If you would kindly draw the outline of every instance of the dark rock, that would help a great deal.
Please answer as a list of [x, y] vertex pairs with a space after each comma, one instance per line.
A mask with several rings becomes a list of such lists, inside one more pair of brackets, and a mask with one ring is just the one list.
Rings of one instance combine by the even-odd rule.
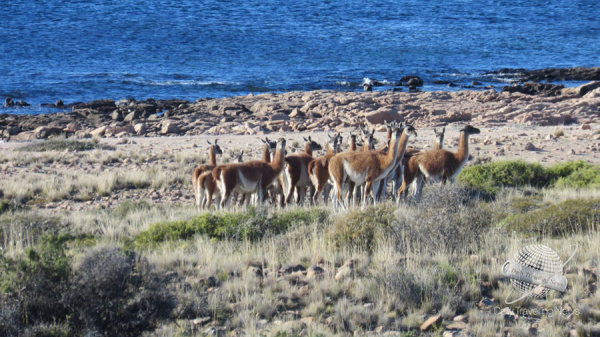
[[91, 109], [106, 113], [112, 111], [117, 107], [114, 100], [104, 99], [100, 100], [96, 100], [85, 103], [81, 103], [77, 104], [72, 107], [72, 110]]
[[410, 76], [405, 76], [399, 80], [399, 85], [406, 86], [413, 86], [418, 87], [423, 86], [424, 82], [420, 77], [412, 75], [408, 75]]
[[513, 93], [517, 92], [529, 95], [557, 96], [561, 94], [561, 90], [565, 87], [562, 85], [546, 84], [542, 83], [528, 82], [522, 85], [504, 86], [502, 92], [508, 92]]
[[442, 85], [446, 85], [451, 83], [450, 81], [440, 80], [436, 80], [432, 81], [433, 84]]
[[60, 108], [64, 107], [64, 102], [62, 100], [58, 99], [55, 104], [55, 106]]
[[18, 101], [15, 105], [20, 107], [24, 107], [31, 106], [30, 104], [26, 102], [22, 99]]
[[136, 105], [136, 106], [135, 110], [140, 112], [140, 116], [142, 116], [146, 118], [151, 115], [156, 113], [159, 111], [159, 107], [157, 103], [153, 102], [141, 102]]
[[594, 81], [592, 82], [586, 83], [577, 87], [571, 88], [565, 88], [560, 92], [564, 95], [576, 95], [583, 96], [592, 91], [600, 87], [600, 81]]
[[290, 274], [294, 272], [301, 271], [305, 271], [306, 269], [305, 267], [300, 264], [296, 264], [298, 265], [291, 265], [283, 267], [279, 270], [279, 273], [282, 274]]
[[520, 82], [532, 81], [536, 82], [543, 81], [595, 81], [600, 80], [600, 67], [589, 68], [578, 67], [574, 68], [553, 68], [533, 70], [506, 68], [491, 72], [485, 73], [488, 75], [501, 75], [505, 77], [508, 76]]
[[16, 135], [22, 131], [21, 127], [19, 126], [11, 126], [13, 127], [8, 127], [5, 131], [6, 134], [10, 136]]
[[7, 97], [5, 100], [4, 104], [2, 105], [5, 107], [13, 107], [15, 104], [12, 98], [11, 97]]
[[478, 81], [472, 81], [471, 85], [473, 86], [482, 85], [482, 83]]

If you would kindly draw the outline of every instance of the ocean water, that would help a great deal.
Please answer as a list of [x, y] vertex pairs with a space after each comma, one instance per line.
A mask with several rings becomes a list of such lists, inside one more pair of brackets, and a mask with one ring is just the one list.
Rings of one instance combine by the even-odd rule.
[[[487, 71], [509, 68], [591, 67], [600, 65], [600, 3], [595, 0], [523, 0], [500, 1], [439, 0], [303, 1], [273, 0], [6, 0], [0, 13], [0, 98], [11, 96], [15, 101], [22, 99], [32, 104], [32, 108], [0, 109], [0, 113], [49, 113], [57, 110], [39, 107], [39, 103], [52, 103], [61, 98], [66, 103], [104, 98], [168, 99], [173, 98], [192, 100], [205, 97], [223, 97], [256, 93], [298, 90], [330, 89], [360, 91], [363, 78], [394, 82], [406, 75], [418, 75], [426, 81], [425, 90], [449, 90], [447, 86], [430, 84], [435, 80], [451, 81], [459, 85], [468, 85], [474, 80], [500, 87], [504, 84], [501, 79], [483, 75]], [[389, 85], [374, 90], [388, 90]]]

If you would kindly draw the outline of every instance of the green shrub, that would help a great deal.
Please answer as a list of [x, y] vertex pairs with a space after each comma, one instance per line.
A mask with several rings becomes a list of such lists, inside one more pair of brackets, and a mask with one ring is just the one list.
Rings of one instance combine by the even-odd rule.
[[40, 141], [30, 144], [24, 146], [18, 149], [18, 151], [29, 152], [61, 151], [67, 150], [71, 152], [92, 150], [97, 148], [109, 150], [114, 149], [113, 147], [100, 145], [96, 143], [87, 141], [70, 140], [66, 139], [53, 139], [49, 140]]
[[28, 330], [36, 331], [46, 324], [51, 324], [58, 320], [63, 320], [68, 314], [68, 307], [62, 300], [68, 286], [68, 278], [71, 271], [68, 258], [65, 253], [65, 244], [73, 238], [67, 234], [58, 236], [44, 236], [39, 244], [26, 250], [26, 255], [24, 259], [13, 259], [0, 255], [0, 326], [7, 331], [15, 331], [19, 335]]
[[151, 225], [148, 229], [140, 233], [134, 240], [134, 245], [141, 248], [150, 246], [163, 242], [189, 239], [197, 234], [206, 235], [211, 238], [221, 239], [226, 238], [237, 240], [256, 240], [268, 235], [278, 234], [287, 231], [290, 227], [298, 225], [324, 221], [327, 217], [327, 212], [316, 208], [310, 209], [274, 210], [263, 207], [250, 208], [242, 212], [208, 212], [187, 220], [181, 220], [169, 222], [162, 222]]
[[477, 165], [468, 167], [463, 169], [456, 180], [463, 183], [467, 186], [494, 195], [503, 187], [514, 187], [531, 186], [540, 188], [545, 187], [551, 182], [546, 171], [540, 164], [533, 164], [522, 161], [500, 161], [482, 165]]
[[501, 189], [507, 187], [522, 187], [531, 186], [537, 188], [550, 187], [554, 186], [558, 187], [581, 188], [595, 188], [600, 187], [600, 168], [583, 161], [579, 161], [560, 163], [554, 165], [547, 169], [536, 163], [527, 163], [523, 161], [500, 161], [482, 165], [476, 165], [463, 169], [456, 180], [471, 188], [494, 195]]
[[337, 248], [361, 248], [370, 251], [374, 249], [375, 242], [390, 230], [392, 225], [396, 220], [395, 213], [396, 207], [390, 204], [380, 204], [376, 206], [369, 206], [365, 209], [353, 209], [346, 215], [339, 216], [335, 219], [333, 229], [327, 234]]
[[572, 199], [524, 213], [509, 216], [501, 222], [501, 226], [509, 230], [533, 234], [550, 235], [554, 236], [563, 235], [584, 231], [594, 228], [597, 228], [600, 223], [600, 199], [585, 200], [581, 199]]
[[66, 253], [66, 245], [74, 239], [68, 235], [44, 236], [36, 246], [27, 249], [24, 258], [11, 259], [0, 254], [0, 334], [4, 336], [81, 336], [85, 335], [124, 336], [137, 336], [156, 327], [158, 321], [169, 317], [176, 303], [166, 276], [157, 273], [149, 263], [132, 252], [124, 253], [114, 247], [94, 248], [85, 253], [80, 262], [73, 266], [72, 260]]
[[592, 165], [583, 161], [577, 161], [573, 162], [559, 163], [550, 167], [548, 171], [553, 180], [554, 186], [561, 188], [596, 188], [600, 187], [600, 167]]

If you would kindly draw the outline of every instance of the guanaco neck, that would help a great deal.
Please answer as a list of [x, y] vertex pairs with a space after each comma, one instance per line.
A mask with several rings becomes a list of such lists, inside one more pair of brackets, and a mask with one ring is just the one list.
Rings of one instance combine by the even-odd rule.
[[264, 144], [263, 148], [262, 157], [262, 161], [269, 163], [271, 162], [270, 152], [270, 148], [269, 144]]
[[401, 162], [402, 161], [405, 154], [408, 143], [408, 139], [409, 137], [406, 131], [406, 129], [404, 129], [398, 143], [397, 148], [397, 162]]
[[272, 167], [275, 172], [281, 172], [283, 169], [286, 162], [285, 161], [285, 151], [282, 149], [278, 147], [275, 153], [272, 161], [270, 162], [270, 166]]
[[438, 138], [434, 143], [434, 149], [437, 150], [441, 149], [443, 148], [443, 144], [444, 134], [441, 134]]
[[393, 144], [392, 151], [388, 151], [385, 156], [386, 160], [385, 160], [387, 165], [389, 166], [391, 165], [395, 165], [397, 159], [398, 151], [398, 146], [399, 138], [397, 137], [397, 133], [394, 133], [392, 138], [391, 139], [391, 143]]
[[459, 139], [459, 147], [457, 152], [455, 156], [459, 162], [463, 162], [467, 160], [469, 155], [468, 146], [468, 139], [469, 135], [464, 131], [461, 131]]
[[313, 150], [310, 142], [306, 142], [305, 144], [305, 148], [304, 149], [305, 153], [311, 156], [312, 156]]
[[209, 165], [216, 166], [216, 154], [215, 145], [211, 145], [209, 148]]
[[366, 140], [362, 147], [361, 151], [367, 151], [372, 150], [374, 149], [373, 142], [372, 143], [371, 138], [367, 139], [369, 140]]
[[334, 145], [330, 143], [329, 143], [327, 147], [327, 151], [325, 155], [326, 156], [333, 156], [335, 153]]

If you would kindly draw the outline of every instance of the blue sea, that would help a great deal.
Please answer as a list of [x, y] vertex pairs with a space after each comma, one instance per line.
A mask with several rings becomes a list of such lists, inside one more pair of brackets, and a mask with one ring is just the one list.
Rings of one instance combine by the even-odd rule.
[[[407, 75], [418, 75], [426, 81], [423, 90], [453, 90], [444, 85], [431, 85], [434, 80], [451, 81], [459, 85], [469, 85], [473, 80], [499, 87], [505, 84], [502, 78], [486, 76], [484, 72], [507, 68], [533, 69], [600, 65], [600, 3], [596, 0], [521, 0], [499, 1], [439, 0], [435, 1], [413, 0], [329, 1], [249, 0], [241, 1], [219, 0], [5, 0], [0, 13], [0, 98], [11, 97], [16, 101], [22, 99], [34, 106], [28, 108], [0, 109], [0, 113], [49, 113], [57, 110], [39, 107], [40, 103], [52, 103], [59, 99], [67, 103], [105, 98], [165, 99], [174, 98], [190, 100], [207, 97], [219, 97], [298, 90], [330, 89], [360, 91], [364, 77], [392, 83]], [[388, 90], [392, 86], [382, 86], [374, 90]]]

